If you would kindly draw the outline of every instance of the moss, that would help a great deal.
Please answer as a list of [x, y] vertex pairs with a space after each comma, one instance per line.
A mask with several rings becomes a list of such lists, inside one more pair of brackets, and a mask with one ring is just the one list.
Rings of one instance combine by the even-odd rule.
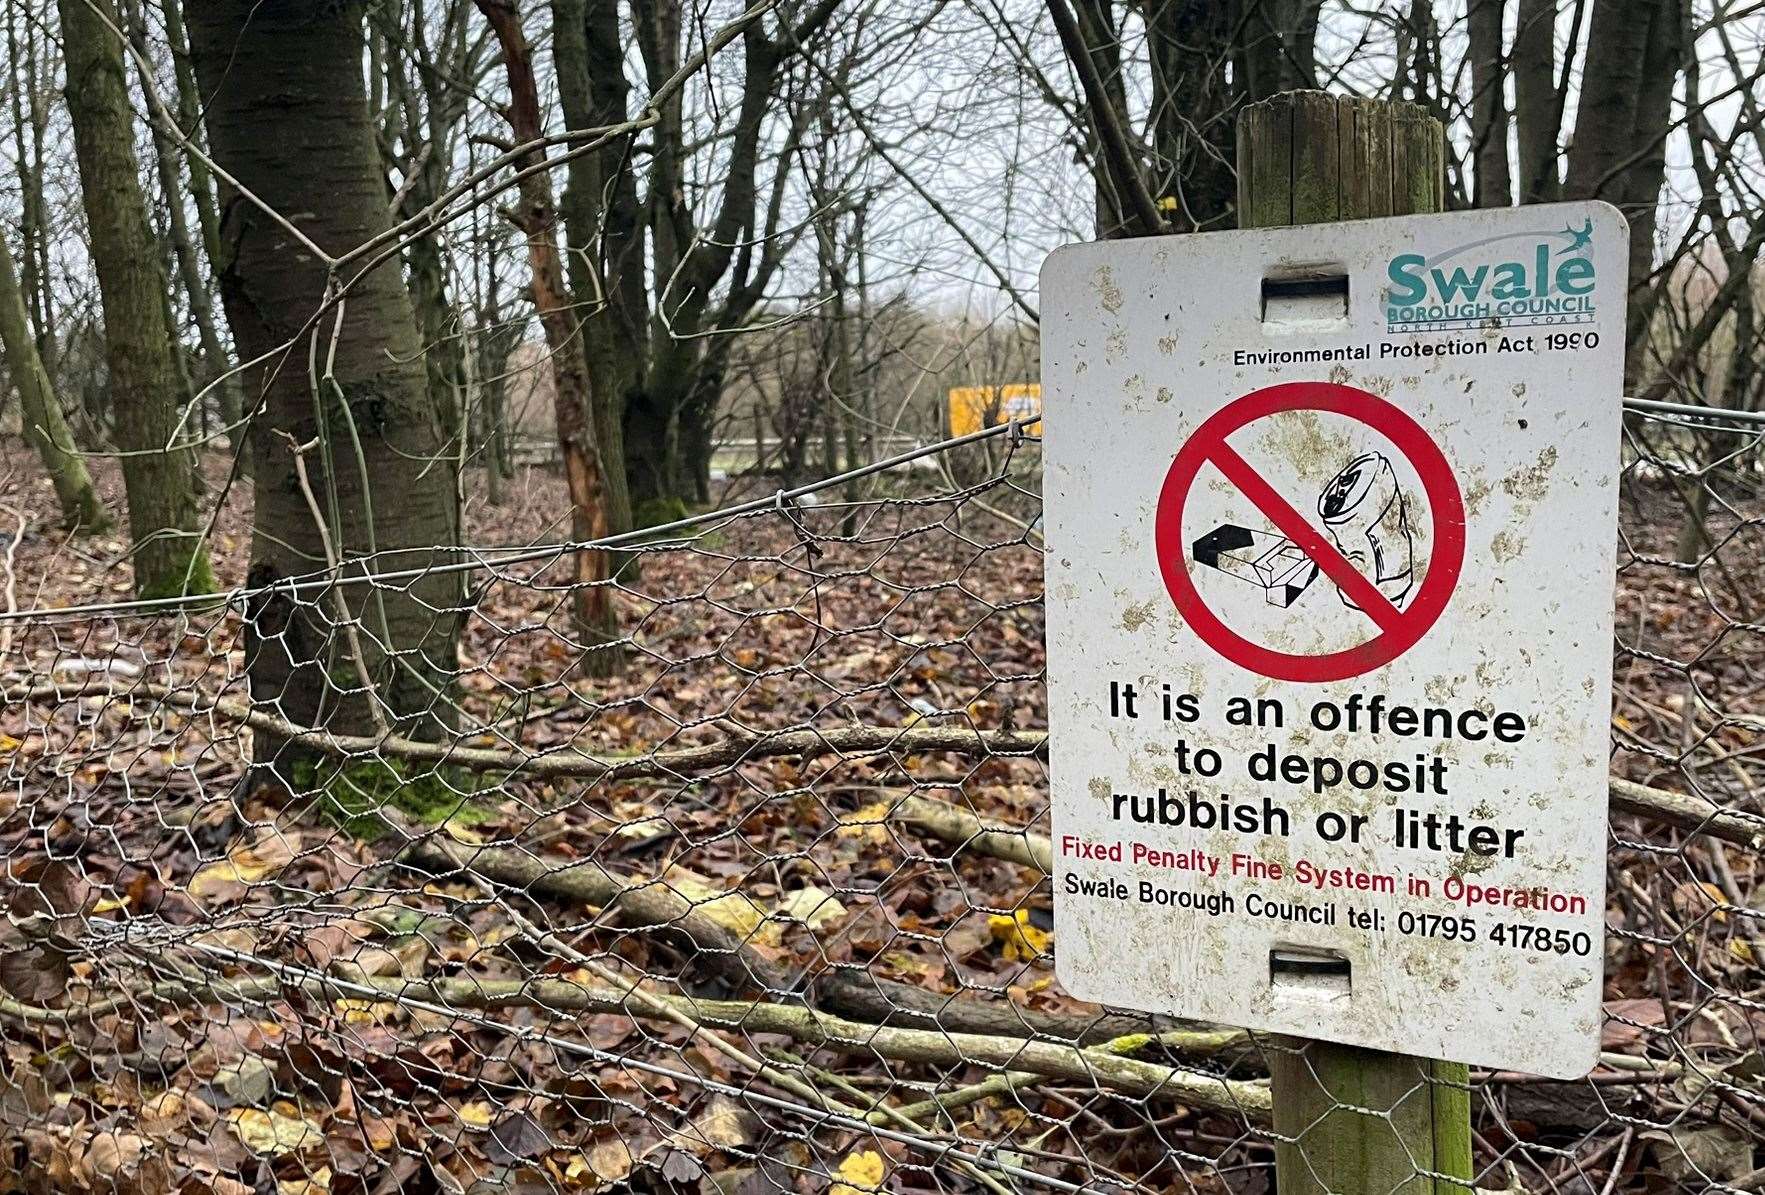
[[686, 518], [691, 512], [684, 498], [673, 496], [647, 498], [637, 503], [633, 510], [632, 521], [634, 528], [639, 529], [659, 526]]
[[206, 550], [198, 548], [192, 556], [186, 557], [162, 577], [147, 579], [138, 591], [138, 597], [144, 600], [154, 600], [215, 593], [218, 587]]
[[298, 792], [314, 801], [317, 813], [354, 837], [372, 841], [389, 829], [381, 811], [391, 806], [422, 825], [452, 824], [466, 826], [482, 823], [490, 818], [490, 811], [472, 797], [480, 778], [461, 769], [432, 767], [376, 758], [348, 763], [302, 761], [294, 767], [292, 779]]
[[1107, 1043], [1105, 1048], [1109, 1053], [1121, 1056], [1132, 1056], [1150, 1044], [1154, 1039], [1154, 1035], [1146, 1032], [1126, 1035], [1113, 1039]]

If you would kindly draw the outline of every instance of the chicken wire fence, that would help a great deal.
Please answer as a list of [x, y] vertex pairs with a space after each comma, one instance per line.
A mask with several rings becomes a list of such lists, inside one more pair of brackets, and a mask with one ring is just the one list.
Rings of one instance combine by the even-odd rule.
[[[1037, 443], [1012, 425], [809, 491], [725, 511], [629, 544], [612, 587], [623, 633], [619, 670], [574, 631], [570, 551], [455, 552], [441, 565], [356, 562], [346, 580], [235, 593], [223, 601], [28, 611], [0, 621], [4, 684], [0, 1119], [11, 1155], [0, 1189], [199, 1193], [958, 1191], [1272, 1191], [1278, 1146], [1303, 1165], [1321, 1127], [1275, 1134], [1267, 1079], [1273, 1039], [1075, 1002], [1053, 980]], [[1655, 405], [1628, 415], [1622, 482], [1604, 1055], [1585, 1082], [1469, 1072], [1477, 1186], [1562, 1192], [1753, 1190], [1765, 1182], [1759, 838], [1765, 773], [1760, 423]], [[457, 668], [434, 688], [446, 716], [415, 737], [395, 725], [307, 728], [247, 697], [247, 658], [290, 646], [291, 604], [337, 641], [319, 709], [344, 710], [375, 677], [346, 666], [376, 625], [364, 596], [401, 594], [439, 567], [459, 575], [458, 603], [433, 610], [458, 635]], [[1409, 1099], [1441, 1095], [1420, 1066]]]

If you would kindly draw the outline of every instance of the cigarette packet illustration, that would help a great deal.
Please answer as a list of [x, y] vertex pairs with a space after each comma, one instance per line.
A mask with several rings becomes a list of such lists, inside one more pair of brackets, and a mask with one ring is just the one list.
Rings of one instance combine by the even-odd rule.
[[1197, 563], [1262, 588], [1269, 604], [1285, 608], [1290, 606], [1300, 597], [1315, 578], [1318, 570], [1315, 562], [1290, 539], [1271, 533], [1257, 531], [1232, 524], [1222, 524], [1193, 543], [1192, 556]]

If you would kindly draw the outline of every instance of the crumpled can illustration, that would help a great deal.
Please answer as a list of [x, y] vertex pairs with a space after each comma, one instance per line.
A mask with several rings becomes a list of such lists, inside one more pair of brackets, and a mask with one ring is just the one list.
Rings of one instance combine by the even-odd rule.
[[[1414, 585], [1414, 546], [1405, 500], [1389, 460], [1375, 451], [1355, 457], [1327, 484], [1318, 500], [1318, 511], [1337, 550], [1399, 609]], [[1340, 599], [1351, 608], [1361, 608], [1339, 587]]]

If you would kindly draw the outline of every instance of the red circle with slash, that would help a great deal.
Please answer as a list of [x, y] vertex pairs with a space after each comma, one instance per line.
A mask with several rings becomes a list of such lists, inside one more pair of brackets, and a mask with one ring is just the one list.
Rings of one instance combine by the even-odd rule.
[[[1232, 663], [1272, 679], [1324, 683], [1357, 676], [1388, 664], [1417, 643], [1435, 623], [1450, 601], [1462, 568], [1466, 535], [1464, 505], [1453, 471], [1437, 444], [1414, 419], [1386, 400], [1351, 386], [1326, 382], [1290, 382], [1263, 388], [1232, 401], [1201, 424], [1178, 452], [1165, 478], [1156, 511], [1155, 544], [1164, 583], [1178, 611], [1206, 644]], [[1420, 480], [1430, 506], [1432, 555], [1423, 581], [1406, 608], [1400, 610], [1331, 543], [1226, 442], [1230, 435], [1261, 419], [1287, 411], [1320, 411], [1346, 417], [1370, 426], [1404, 455]], [[1285, 536], [1296, 544], [1380, 628], [1375, 636], [1349, 649], [1314, 655], [1280, 652], [1240, 636], [1209, 608], [1192, 580], [1183, 534], [1184, 510], [1203, 466], [1211, 464]]]

